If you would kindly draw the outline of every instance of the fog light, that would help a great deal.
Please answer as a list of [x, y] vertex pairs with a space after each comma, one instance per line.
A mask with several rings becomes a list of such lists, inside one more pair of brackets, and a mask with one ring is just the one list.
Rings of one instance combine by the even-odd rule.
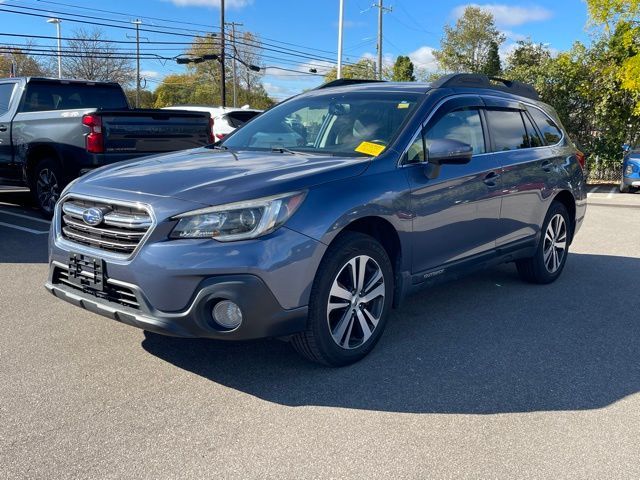
[[214, 321], [223, 327], [229, 329], [235, 329], [242, 323], [242, 313], [240, 307], [232, 301], [224, 300], [217, 303], [213, 308], [212, 315]]

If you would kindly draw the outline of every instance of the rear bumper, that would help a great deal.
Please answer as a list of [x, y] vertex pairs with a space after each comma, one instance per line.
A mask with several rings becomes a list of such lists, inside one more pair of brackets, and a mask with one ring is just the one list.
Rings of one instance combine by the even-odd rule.
[[[230, 275], [205, 279], [196, 291], [187, 308], [178, 312], [164, 312], [153, 308], [141, 290], [136, 285], [126, 285], [136, 295], [138, 307], [134, 308], [100, 298], [88, 291], [84, 291], [61, 283], [53, 283], [54, 279], [50, 277], [45, 286], [48, 291], [58, 298], [89, 311], [132, 326], [157, 333], [171, 336], [209, 338], [228, 340], [243, 340], [290, 335], [305, 329], [308, 310], [306, 306], [288, 310], [283, 309], [263, 281], [254, 275]], [[243, 321], [239, 327], [231, 331], [226, 330], [216, 324], [211, 317], [211, 310], [219, 300], [230, 300], [240, 306], [243, 314]]]
[[640, 187], [640, 179], [636, 176], [635, 178], [629, 177], [623, 177], [623, 183], [625, 186]]

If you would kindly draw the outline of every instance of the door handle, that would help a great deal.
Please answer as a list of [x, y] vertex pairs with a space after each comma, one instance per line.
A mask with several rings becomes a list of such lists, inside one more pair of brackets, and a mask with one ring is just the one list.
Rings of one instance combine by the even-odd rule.
[[6, 125], [0, 125], [0, 132], [6, 132], [8, 128]]
[[485, 177], [483, 181], [487, 186], [491, 187], [495, 187], [496, 185], [497, 180], [501, 177], [501, 175], [495, 172], [489, 172]]
[[551, 172], [552, 168], [553, 170], [553, 165], [551, 161], [550, 161], [547, 160], [542, 162], [541, 167], [545, 172]]

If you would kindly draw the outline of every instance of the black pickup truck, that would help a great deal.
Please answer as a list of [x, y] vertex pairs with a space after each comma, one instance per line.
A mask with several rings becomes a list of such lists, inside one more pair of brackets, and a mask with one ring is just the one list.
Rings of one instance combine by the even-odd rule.
[[209, 113], [168, 110], [130, 109], [126, 96], [119, 84], [113, 83], [37, 78], [0, 78], [0, 186], [21, 186], [30, 188], [38, 205], [46, 216], [51, 216], [56, 201], [65, 185], [75, 178], [92, 169], [119, 161], [159, 153], [188, 149], [212, 143], [211, 119]]

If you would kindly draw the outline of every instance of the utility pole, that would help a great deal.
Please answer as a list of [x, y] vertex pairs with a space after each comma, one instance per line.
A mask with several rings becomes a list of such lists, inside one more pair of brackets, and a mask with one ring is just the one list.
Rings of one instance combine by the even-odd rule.
[[57, 31], [57, 49], [58, 71], [58, 78], [61, 79], [62, 77], [61, 53], [61, 29], [60, 25], [62, 21], [58, 18], [48, 18], [47, 23], [55, 24]]
[[226, 108], [226, 83], [225, 60], [225, 0], [220, 0], [220, 26], [221, 30], [220, 47], [221, 80], [221, 106]]
[[339, 11], [338, 34], [338, 47], [337, 70], [337, 79], [342, 79], [342, 61], [343, 39], [343, 27], [344, 5], [344, 0], [339, 0]]
[[383, 14], [386, 12], [391, 12], [393, 7], [387, 7], [389, 8], [383, 6], [383, 0], [378, 0], [378, 3], [372, 6], [379, 9], [378, 14], [378, 37], [377, 46], [378, 66], [377, 64], [378, 72], [378, 79], [382, 80], [382, 62], [383, 54], [382, 56], [383, 44]]
[[233, 47], [234, 55], [232, 61], [233, 88], [233, 106], [236, 107], [237, 105], [237, 83], [236, 62], [236, 58], [238, 54], [236, 47], [236, 35], [235, 26], [243, 26], [243, 23], [229, 22], [226, 24], [232, 27], [231, 35], [231, 39]]
[[140, 71], [140, 42], [139, 27], [142, 22], [138, 18], [133, 22], [136, 27], [136, 87], [136, 108], [140, 108], [140, 88], [141, 84]]

